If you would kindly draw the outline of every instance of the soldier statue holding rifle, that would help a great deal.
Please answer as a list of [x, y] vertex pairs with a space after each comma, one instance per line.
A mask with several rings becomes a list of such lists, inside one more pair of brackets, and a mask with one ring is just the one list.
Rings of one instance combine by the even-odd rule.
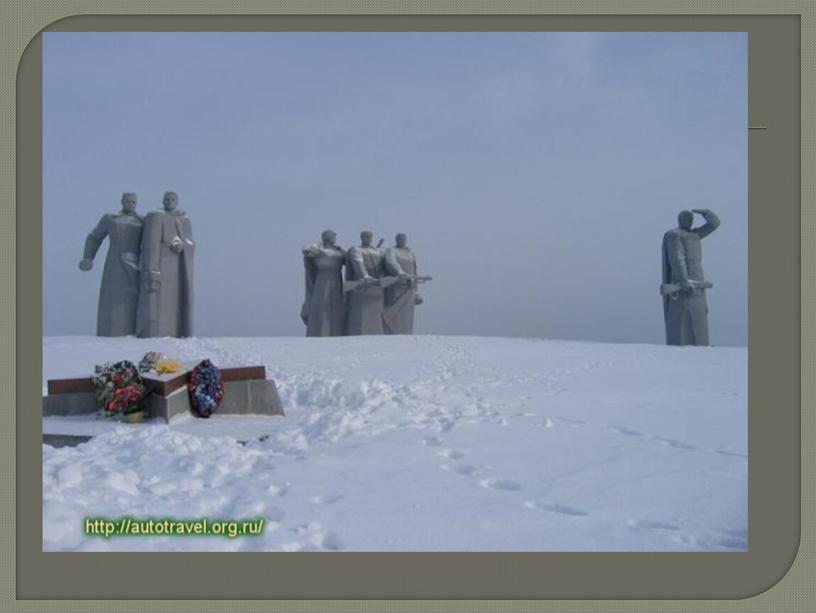
[[347, 296], [347, 312], [346, 335], [383, 334], [382, 320], [384, 303], [384, 292], [380, 279], [384, 276], [382, 258], [379, 248], [372, 245], [373, 234], [369, 230], [360, 233], [361, 244], [350, 248], [346, 255], [346, 282], [343, 286]]
[[[666, 335], [666, 344], [671, 345], [688, 345], [705, 346], [709, 345], [708, 323], [708, 310], [705, 291], [713, 286], [706, 280], [702, 267], [701, 240], [718, 228], [720, 221], [716, 214], [708, 209], [693, 209], [680, 212], [678, 216], [678, 227], [668, 231], [664, 234], [662, 246], [662, 279], [661, 292], [663, 300]], [[702, 226], [692, 228], [694, 213], [700, 214], [706, 222]]]
[[417, 284], [432, 279], [428, 277], [422, 277], [417, 275], [416, 257], [407, 246], [407, 236], [400, 232], [395, 239], [396, 245], [387, 249], [384, 254], [384, 262], [385, 272], [396, 279], [385, 290], [383, 325], [386, 334], [413, 334], [414, 310], [416, 305], [422, 304], [423, 299], [417, 292]]

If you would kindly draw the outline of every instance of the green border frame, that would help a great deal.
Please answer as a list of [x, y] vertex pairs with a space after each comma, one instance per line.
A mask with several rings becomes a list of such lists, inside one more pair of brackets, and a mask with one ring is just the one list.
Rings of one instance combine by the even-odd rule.
[[[800, 265], [814, 262], [812, 185], [800, 185], [800, 168], [814, 168], [813, 131], [805, 117], [813, 112], [813, 10], [804, 2], [751, 3], [721, 2], [582, 4], [579, 9], [569, 3], [506, 2], [497, 7], [475, 2], [425, 3], [406, 7], [385, 2], [374, 6], [326, 2], [318, 4], [280, 3], [274, 12], [314, 16], [283, 19], [257, 17], [271, 11], [252, 2], [230, 7], [179, 1], [155, 4], [155, 12], [244, 13], [257, 15], [246, 22], [232, 16], [222, 21], [200, 16], [119, 19], [113, 29], [284, 29], [392, 29], [481, 29], [578, 30], [611, 29], [598, 24], [610, 19], [625, 30], [748, 30], [750, 63], [749, 123], [769, 126], [750, 135], [749, 182], [749, 278], [774, 278], [776, 296], [764, 296], [758, 283], [749, 286], [750, 537], [748, 553], [700, 554], [80, 554], [41, 552], [41, 454], [39, 445], [15, 445], [16, 441], [39, 439], [41, 300], [41, 128], [38, 91], [26, 91], [32, 76], [38, 85], [42, 50], [35, 39], [23, 56], [23, 48], [41, 29], [106, 28], [105, 17], [59, 18], [82, 13], [125, 13], [127, 6], [96, 2], [64, 2], [60, 8], [23, 9], [15, 5], [0, 9], [5, 31], [3, 74], [5, 82], [2, 117], [3, 189], [0, 277], [16, 284], [16, 319], [10, 291], [0, 299], [3, 310], [1, 368], [17, 381], [14, 410], [2, 411], [3, 467], [17, 494], [2, 498], [0, 532], [4, 552], [3, 601], [18, 608], [88, 609], [93, 603], [21, 600], [27, 598], [181, 598], [210, 600], [185, 604], [198, 610], [219, 610], [225, 606], [212, 598], [241, 598], [229, 608], [254, 611], [264, 605], [247, 598], [629, 598], [753, 598], [727, 601], [695, 600], [695, 608], [812, 610], [814, 598], [805, 581], [813, 574], [812, 518], [800, 514], [799, 486], [803, 510], [813, 510], [813, 452], [800, 444], [800, 412], [813, 398], [813, 321], [800, 315], [813, 304], [813, 280]], [[564, 610], [633, 610], [687, 610], [692, 602], [605, 602], [551, 602]], [[516, 601], [474, 603], [425, 601], [426, 608], [532, 610], [542, 603]], [[331, 608], [396, 610], [416, 606], [407, 601], [344, 601]], [[160, 604], [121, 601], [95, 604], [104, 610], [146, 609]], [[403, 17], [386, 25], [376, 16], [409, 12], [450, 15], [436, 18]], [[801, 414], [801, 442], [813, 439], [813, 416], [805, 409]], [[526, 15], [514, 28], [506, 17], [493, 22], [474, 15]], [[15, 109], [14, 71], [21, 56], [18, 94], [26, 102]], [[584, 13], [588, 16], [530, 17], [536, 13]], [[644, 11], [677, 16], [622, 17]], [[618, 14], [610, 18], [590, 17], [596, 10]], [[308, 603], [287, 601], [287, 606], [301, 608]], [[326, 17], [332, 15], [370, 15], [357, 18]], [[223, 581], [198, 579], [222, 575]], [[803, 530], [798, 557], [800, 518]]]

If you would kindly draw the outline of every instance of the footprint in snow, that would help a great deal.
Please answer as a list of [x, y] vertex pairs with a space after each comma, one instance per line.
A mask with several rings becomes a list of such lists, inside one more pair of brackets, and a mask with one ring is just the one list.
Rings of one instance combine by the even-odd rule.
[[587, 516], [588, 513], [579, 509], [556, 503], [539, 503], [532, 501], [527, 501], [523, 504], [526, 508], [537, 509], [561, 515], [572, 516]]
[[748, 530], [730, 530], [726, 529], [720, 531], [712, 536], [709, 540], [712, 546], [730, 549], [748, 550]]
[[630, 520], [626, 523], [633, 528], [651, 530], [661, 530], [676, 531], [680, 529], [680, 527], [676, 525], [663, 522], [647, 520]]
[[462, 464], [455, 466], [452, 470], [456, 473], [463, 476], [470, 476], [478, 471], [478, 467], [474, 465], [466, 464]]
[[[662, 445], [678, 449], [689, 450], [695, 450], [697, 447], [677, 440], [665, 437], [649, 436], [648, 439], [656, 442]], [[607, 427], [610, 431], [621, 435], [635, 437], [641, 437], [644, 435], [639, 431], [625, 427], [615, 426]]]
[[447, 418], [442, 418], [437, 421], [435, 428], [441, 433], [445, 433], [449, 432], [453, 429], [455, 425], [455, 421], [451, 419]]
[[518, 491], [522, 489], [522, 486], [518, 483], [512, 480], [504, 479], [488, 478], [480, 481], [480, 485], [485, 488], [506, 491]]
[[563, 422], [569, 425], [574, 428], [576, 428], [587, 423], [583, 420], [558, 416], [555, 416], [554, 419], [558, 421]]
[[312, 496], [308, 500], [314, 504], [319, 504], [330, 505], [335, 503], [343, 499], [345, 496], [337, 494], [335, 495], [330, 495], [324, 496], [320, 495]]
[[746, 551], [748, 548], [748, 536], [747, 531], [738, 531], [724, 530], [719, 532], [694, 535], [678, 533], [676, 537], [672, 536], [672, 540], [693, 549], [712, 550], [726, 549], [731, 550], [739, 550]]
[[442, 445], [442, 441], [437, 437], [433, 437], [424, 438], [423, 443], [424, 445], [432, 447], [437, 447]]
[[745, 539], [730, 537], [725, 536], [718, 539], [714, 542], [718, 545], [725, 548], [731, 549], [748, 550], [748, 543], [747, 539]]
[[693, 450], [698, 449], [694, 446], [677, 440], [663, 437], [653, 437], [653, 439], [662, 445], [671, 447], [679, 449], [689, 450]]
[[637, 437], [642, 436], [642, 433], [636, 430], [631, 429], [623, 427], [612, 426], [607, 429], [615, 433], [627, 436], [633, 436]]
[[441, 456], [445, 458], [456, 460], [456, 459], [460, 459], [464, 457], [464, 453], [456, 450], [444, 448], [436, 453]]
[[722, 455], [747, 459], [747, 454], [725, 450], [715, 450], [716, 453]]

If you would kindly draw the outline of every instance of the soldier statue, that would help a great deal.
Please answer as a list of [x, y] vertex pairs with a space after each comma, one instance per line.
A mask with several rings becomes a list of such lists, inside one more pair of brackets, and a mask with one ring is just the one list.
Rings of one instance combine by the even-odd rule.
[[[706, 280], [702, 266], [702, 255], [701, 240], [718, 228], [720, 221], [716, 214], [708, 209], [693, 209], [680, 212], [678, 216], [678, 227], [667, 231], [664, 235], [662, 245], [662, 280], [661, 293], [663, 298], [666, 338], [667, 345], [688, 345], [705, 346], [709, 345], [708, 319], [708, 309], [705, 291], [713, 286]], [[706, 223], [696, 228], [692, 228], [694, 213], [701, 214]]]
[[417, 272], [417, 266], [416, 257], [407, 245], [407, 236], [401, 232], [395, 236], [395, 246], [387, 249], [384, 254], [384, 266], [386, 274], [398, 278], [396, 282], [385, 288], [383, 323], [385, 334], [413, 334], [415, 306], [423, 303], [423, 299], [417, 292], [417, 284], [424, 281], [430, 280], [430, 277], [418, 277]]
[[306, 336], [340, 336], [344, 334], [345, 320], [345, 311], [342, 271], [346, 256], [345, 251], [335, 244], [337, 234], [331, 230], [325, 230], [321, 236], [321, 243], [309, 245], [302, 249], [305, 272], [305, 298], [301, 311], [301, 318], [306, 326]]
[[80, 270], [87, 271], [92, 269], [94, 257], [105, 238], [109, 237], [109, 246], [103, 270], [99, 297], [97, 319], [97, 336], [123, 336], [136, 334], [137, 310], [140, 284], [139, 263], [140, 244], [143, 230], [143, 218], [136, 213], [137, 195], [129, 192], [122, 195], [120, 212], [103, 216], [95, 228], [88, 234], [85, 244], [83, 258], [79, 263]]
[[184, 212], [178, 209], [178, 194], [169, 190], [163, 196], [163, 210], [147, 213], [142, 239], [141, 258], [142, 289], [140, 293], [137, 333], [139, 337], [193, 337], [193, 275], [195, 248], [190, 221]]
[[383, 325], [384, 291], [379, 280], [384, 276], [382, 255], [378, 247], [372, 245], [373, 235], [369, 230], [360, 233], [361, 244], [350, 248], [347, 253], [346, 264], [346, 282], [343, 288], [350, 288], [347, 292], [347, 310], [346, 335], [383, 334]]

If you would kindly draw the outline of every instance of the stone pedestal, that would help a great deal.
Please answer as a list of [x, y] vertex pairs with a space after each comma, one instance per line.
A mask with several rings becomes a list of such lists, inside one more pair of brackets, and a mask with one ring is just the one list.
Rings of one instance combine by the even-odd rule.
[[[224, 397], [221, 405], [213, 414], [285, 415], [274, 381], [266, 378], [265, 366], [221, 367]], [[145, 400], [145, 409], [148, 417], [154, 418], [159, 417], [168, 422], [173, 416], [191, 412], [190, 400], [186, 385], [190, 370], [194, 367], [194, 362], [182, 372], [166, 375], [142, 375], [148, 391]], [[93, 379], [89, 377], [48, 380], [48, 395], [43, 397], [43, 416], [88, 414], [98, 411], [94, 393]]]

